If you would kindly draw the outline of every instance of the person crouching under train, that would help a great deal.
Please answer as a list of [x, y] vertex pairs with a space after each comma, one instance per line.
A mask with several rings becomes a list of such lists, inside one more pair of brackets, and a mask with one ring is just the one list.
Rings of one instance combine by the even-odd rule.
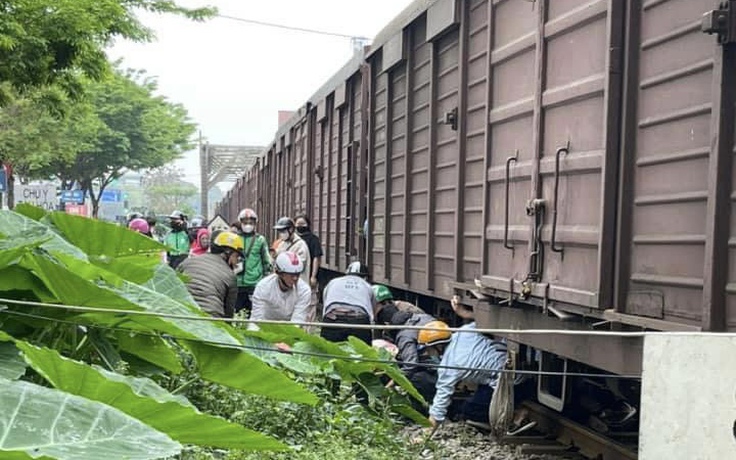
[[[250, 319], [255, 321], [260, 320], [271, 320], [290, 321], [303, 324], [308, 318], [310, 309], [311, 291], [310, 287], [300, 276], [304, 269], [304, 265], [299, 257], [295, 253], [286, 251], [276, 257], [274, 264], [275, 273], [267, 276], [260, 280], [256, 286], [252, 298], [252, 308]], [[250, 323], [248, 329], [257, 330], [258, 326], [254, 323]]]
[[347, 327], [323, 327], [320, 334], [324, 339], [334, 342], [346, 341], [352, 335], [370, 345], [372, 341], [372, 331], [368, 329], [360, 329], [350, 328], [349, 325], [370, 325], [373, 320], [375, 302], [372, 287], [366, 280], [368, 276], [368, 268], [363, 263], [355, 261], [349, 265], [344, 276], [336, 278], [329, 282], [325, 288], [323, 296], [324, 310], [323, 323], [345, 324]]
[[376, 302], [376, 324], [382, 324], [394, 326], [427, 326], [428, 329], [398, 329], [389, 330], [383, 333], [384, 338], [395, 344], [398, 348], [396, 359], [400, 368], [427, 401], [431, 401], [435, 393], [436, 371], [434, 367], [421, 366], [422, 363], [439, 364], [442, 355], [446, 344], [450, 342], [451, 334], [449, 330], [442, 331], [437, 329], [448, 329], [448, 325], [423, 311], [417, 307], [410, 304], [412, 308], [402, 309], [396, 304], [388, 287], [381, 285], [374, 285], [373, 289]]
[[[429, 421], [435, 427], [444, 421], [448, 413], [456, 386], [461, 382], [477, 385], [477, 389], [470, 399], [466, 401], [460, 411], [460, 418], [475, 426], [488, 427], [489, 419], [489, 408], [493, 393], [497, 387], [500, 375], [504, 371], [508, 356], [506, 342], [487, 337], [481, 333], [471, 332], [477, 328], [474, 321], [460, 327], [463, 331], [454, 333], [439, 365], [437, 381], [435, 388], [436, 392], [429, 410]], [[526, 418], [526, 411], [520, 410], [515, 415], [509, 435], [518, 434], [533, 427], [535, 423]], [[515, 385], [524, 384], [514, 394], [515, 408], [526, 395], [525, 386], [531, 381], [519, 377], [513, 381]], [[460, 305], [458, 299], [454, 297], [451, 303], [454, 311], [460, 316], [467, 319], [472, 318], [472, 312]]]

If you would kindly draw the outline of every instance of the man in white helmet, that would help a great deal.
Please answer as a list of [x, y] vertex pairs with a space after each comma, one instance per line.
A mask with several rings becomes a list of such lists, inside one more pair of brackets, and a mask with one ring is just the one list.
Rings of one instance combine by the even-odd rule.
[[243, 309], [250, 311], [252, 307], [251, 298], [258, 282], [271, 272], [272, 260], [269, 253], [268, 243], [265, 237], [256, 231], [256, 226], [258, 217], [254, 210], [249, 208], [244, 208], [238, 215], [244, 250], [243, 254], [244, 258], [241, 271], [237, 274], [238, 290], [238, 296], [235, 308], [237, 312]]
[[[275, 273], [265, 277], [256, 285], [252, 300], [251, 320], [276, 320], [298, 322], [306, 322], [310, 310], [311, 290], [309, 284], [300, 278], [305, 266], [295, 253], [287, 251], [280, 254], [276, 258], [274, 264]], [[259, 329], [255, 323], [249, 323], [249, 330]]]

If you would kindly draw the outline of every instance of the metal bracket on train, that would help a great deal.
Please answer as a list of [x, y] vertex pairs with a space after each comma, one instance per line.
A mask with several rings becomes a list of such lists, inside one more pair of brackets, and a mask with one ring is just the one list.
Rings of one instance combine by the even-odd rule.
[[440, 123], [450, 126], [451, 130], [457, 131], [458, 127], [458, 108], [456, 107], [451, 110], [445, 113], [444, 117]]
[[727, 0], [720, 3], [719, 9], [709, 11], [704, 14], [702, 19], [701, 28], [702, 32], [709, 34], [718, 34], [718, 43], [723, 45], [736, 43], [736, 0]]
[[526, 206], [526, 214], [531, 217], [539, 214], [539, 211], [544, 209], [546, 203], [544, 199], [533, 199], [527, 201]]
[[322, 165], [316, 165], [314, 169], [314, 175], [318, 177], [321, 180], [319, 181], [323, 180], [324, 176], [324, 169]]
[[481, 303], [491, 303], [491, 298], [481, 292], [473, 285], [462, 283], [451, 283], [451, 287], [453, 288], [453, 294], [458, 296], [462, 304], [469, 305], [475, 309]]

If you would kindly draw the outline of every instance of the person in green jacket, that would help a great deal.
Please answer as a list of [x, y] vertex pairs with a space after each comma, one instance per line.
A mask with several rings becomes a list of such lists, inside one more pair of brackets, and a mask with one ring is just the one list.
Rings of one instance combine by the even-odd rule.
[[251, 298], [254, 292], [256, 284], [265, 276], [271, 272], [272, 262], [269, 252], [268, 242], [264, 236], [256, 232], [256, 226], [258, 217], [253, 209], [245, 208], [239, 214], [238, 219], [240, 223], [244, 249], [243, 248], [244, 257], [242, 269], [237, 275], [238, 295], [235, 308], [236, 312], [245, 309], [249, 312], [252, 307]]
[[190, 249], [190, 240], [187, 231], [186, 215], [177, 210], [172, 212], [168, 217], [170, 221], [171, 230], [166, 236], [163, 243], [168, 246], [167, 255], [167, 260], [172, 269], [176, 269], [179, 264], [188, 257]]

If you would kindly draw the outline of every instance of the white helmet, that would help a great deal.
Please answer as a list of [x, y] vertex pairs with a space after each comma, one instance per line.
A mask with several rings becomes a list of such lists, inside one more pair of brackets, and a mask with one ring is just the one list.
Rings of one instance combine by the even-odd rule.
[[301, 274], [304, 269], [304, 265], [296, 253], [287, 251], [278, 255], [275, 260], [275, 271], [279, 273], [294, 274]]
[[249, 218], [253, 219], [257, 221], [258, 217], [254, 210], [250, 208], [245, 208], [240, 211], [240, 212], [238, 216], [239, 221], [244, 219]]

